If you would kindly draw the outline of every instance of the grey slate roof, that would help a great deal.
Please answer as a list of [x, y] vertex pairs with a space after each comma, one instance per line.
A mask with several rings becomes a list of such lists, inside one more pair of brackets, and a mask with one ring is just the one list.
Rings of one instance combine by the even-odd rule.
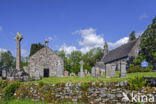
[[111, 51], [102, 59], [102, 62], [107, 63], [120, 59], [125, 58], [123, 57], [128, 57], [128, 55], [131, 50], [137, 41], [139, 39], [135, 39], [135, 40], [129, 42]]

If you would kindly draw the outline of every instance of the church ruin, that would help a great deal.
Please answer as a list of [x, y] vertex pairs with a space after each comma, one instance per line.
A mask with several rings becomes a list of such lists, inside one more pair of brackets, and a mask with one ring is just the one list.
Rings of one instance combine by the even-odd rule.
[[[36, 76], [45, 77], [56, 76], [60, 77], [63, 76], [64, 68], [64, 62], [62, 58], [55, 54], [56, 53], [52, 51], [48, 46], [48, 41], [45, 41], [45, 47], [44, 47], [31, 56], [29, 57], [28, 62], [28, 67], [30, 76]], [[38, 75], [35, 74], [37, 73]]]

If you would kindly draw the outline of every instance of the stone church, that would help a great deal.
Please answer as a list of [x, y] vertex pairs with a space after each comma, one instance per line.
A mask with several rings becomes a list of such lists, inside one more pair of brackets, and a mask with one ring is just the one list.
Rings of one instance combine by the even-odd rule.
[[[30, 76], [36, 76], [45, 77], [56, 76], [60, 77], [63, 76], [64, 68], [64, 62], [62, 58], [55, 54], [56, 53], [52, 51], [49, 47], [45, 45], [45, 47], [44, 47], [31, 56], [29, 57], [28, 62], [28, 67]], [[35, 75], [38, 74], [40, 75]]]
[[128, 42], [129, 43], [124, 44], [121, 46], [113, 50], [109, 51], [107, 43], [105, 43], [104, 50], [104, 55], [100, 62], [97, 62], [95, 66], [95, 68], [99, 69], [103, 72], [105, 72], [107, 68], [108, 67], [106, 67], [108, 63], [110, 66], [109, 68], [116, 70], [121, 70], [121, 66], [123, 62], [126, 64], [126, 68], [130, 67], [129, 66], [129, 64], [130, 60], [131, 60], [136, 57], [137, 57], [141, 49], [140, 47], [141, 37], [140, 37], [136, 39]]

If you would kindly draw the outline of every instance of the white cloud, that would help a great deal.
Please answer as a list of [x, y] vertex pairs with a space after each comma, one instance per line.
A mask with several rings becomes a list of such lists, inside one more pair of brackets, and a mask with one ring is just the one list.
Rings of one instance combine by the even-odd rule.
[[28, 56], [28, 54], [29, 54], [27, 50], [23, 49], [21, 49], [21, 55], [24, 56]]
[[145, 19], [149, 17], [145, 12], [144, 14], [140, 15], [139, 20]]
[[126, 37], [122, 38], [114, 43], [110, 42], [108, 42], [108, 46], [111, 48], [115, 48], [120, 46], [128, 42], [129, 38], [130, 37]]
[[104, 44], [104, 39], [101, 35], [100, 33], [100, 35], [96, 33], [96, 29], [90, 28], [88, 29], [84, 29], [76, 31], [75, 34], [80, 34], [82, 39], [81, 41], [80, 39], [79, 43], [78, 41], [79, 45], [83, 48], [79, 49], [83, 52], [81, 53], [85, 53], [89, 51], [89, 50], [93, 48], [100, 47], [102, 48]]
[[0, 31], [1, 33], [3, 29], [1, 25], [0, 27]]
[[8, 50], [1, 48], [0, 49], [0, 53], [5, 52]]
[[64, 46], [63, 44], [60, 49], [59, 50], [59, 51], [63, 50], [66, 54], [70, 54], [72, 51], [76, 51], [78, 49], [74, 46], [67, 46], [64, 42]]
[[51, 37], [49, 37], [44, 40], [46, 40], [50, 41], [54, 38]]

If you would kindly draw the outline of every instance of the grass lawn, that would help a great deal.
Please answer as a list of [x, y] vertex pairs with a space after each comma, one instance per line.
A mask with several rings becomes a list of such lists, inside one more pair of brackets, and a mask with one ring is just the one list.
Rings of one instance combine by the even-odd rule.
[[[21, 99], [23, 100], [17, 99], [13, 99], [9, 101], [4, 101], [0, 102], [0, 104], [51, 104], [49, 103], [41, 102], [37, 101], [33, 101], [29, 99], [23, 99], [25, 100]], [[71, 102], [65, 102], [63, 103], [56, 103], [59, 104], [75, 104]]]
[[29, 81], [32, 82], [38, 82], [42, 81], [43, 83], [50, 84], [67, 83], [65, 82], [74, 83], [78, 83], [82, 82], [80, 83], [91, 82], [118, 82], [126, 80], [129, 78], [134, 78], [132, 77], [138, 76], [143, 77], [141, 76], [148, 77], [156, 77], [156, 72], [143, 72], [133, 73], [129, 73], [127, 74], [127, 78], [119, 78], [120, 71], [119, 73], [117, 70], [116, 74], [117, 75], [112, 78], [105, 78], [105, 75], [102, 76], [102, 78], [98, 79], [91, 76], [86, 76], [88, 77], [81, 78], [77, 76], [67, 77], [55, 77], [43, 78], [42, 80], [36, 81]]

